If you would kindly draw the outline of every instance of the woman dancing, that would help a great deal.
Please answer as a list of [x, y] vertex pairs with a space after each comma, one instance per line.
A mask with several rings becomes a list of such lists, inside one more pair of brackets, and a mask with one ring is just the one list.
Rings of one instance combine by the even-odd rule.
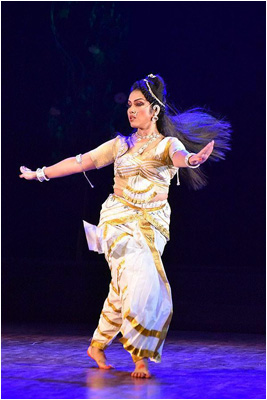
[[164, 343], [173, 313], [171, 289], [165, 273], [161, 258], [165, 245], [169, 238], [170, 207], [168, 203], [168, 192], [171, 179], [177, 174], [177, 185], [179, 168], [187, 183], [196, 190], [206, 185], [205, 177], [199, 167], [208, 159], [215, 161], [224, 158], [225, 151], [231, 149], [229, 144], [231, 128], [229, 123], [214, 117], [200, 109], [194, 109], [181, 113], [176, 112], [166, 101], [166, 93], [164, 81], [160, 76], [150, 74], [145, 79], [135, 82], [131, 89], [128, 101], [128, 119], [134, 131], [129, 137], [119, 135], [87, 153], [66, 159], [54, 165], [33, 171], [25, 167], [20, 168], [20, 178], [43, 181], [100, 168], [114, 163], [114, 193], [110, 194], [102, 206], [99, 224], [95, 226], [83, 221], [89, 249], [104, 254], [111, 271], [111, 281], [108, 295], [104, 303], [97, 328], [93, 335], [87, 354], [94, 359], [100, 368], [107, 369], [111, 368], [106, 359], [104, 351], [120, 331], [122, 336], [120, 340], [126, 350], [131, 354], [135, 367], [132, 377], [150, 378], [148, 359], [155, 362], [160, 362]]

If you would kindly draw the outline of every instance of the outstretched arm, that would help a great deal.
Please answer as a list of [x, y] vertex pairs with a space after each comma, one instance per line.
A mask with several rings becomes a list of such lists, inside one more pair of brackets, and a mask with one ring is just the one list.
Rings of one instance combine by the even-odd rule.
[[[214, 141], [212, 141], [209, 143], [198, 153], [189, 157], [188, 162], [190, 166], [193, 166], [204, 163], [209, 157], [213, 150], [214, 145]], [[173, 163], [174, 166], [179, 168], [182, 167], [189, 167], [186, 163], [185, 159], [188, 154], [189, 153], [185, 150], [182, 150], [175, 152], [172, 159]]]
[[[63, 160], [49, 167], [45, 168], [45, 174], [48, 179], [62, 177], [85, 171], [91, 170], [96, 168], [88, 152], [82, 155], [82, 165], [76, 161], [76, 157], [71, 157]], [[20, 167], [21, 174], [18, 176], [27, 180], [36, 180], [37, 178], [36, 171], [33, 171], [23, 166], [24, 167]]]

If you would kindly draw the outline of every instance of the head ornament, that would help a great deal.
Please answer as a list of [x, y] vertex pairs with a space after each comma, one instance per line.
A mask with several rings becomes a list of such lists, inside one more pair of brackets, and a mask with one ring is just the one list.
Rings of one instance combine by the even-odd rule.
[[[157, 100], [164, 108], [166, 107], [164, 103], [160, 100], [158, 98], [152, 91], [152, 90], [147, 79], [143, 79], [144, 83], [145, 82], [149, 92], [150, 92], [151, 96]], [[156, 76], [152, 74], [150, 74], [146, 77], [155, 78], [156, 78]]]

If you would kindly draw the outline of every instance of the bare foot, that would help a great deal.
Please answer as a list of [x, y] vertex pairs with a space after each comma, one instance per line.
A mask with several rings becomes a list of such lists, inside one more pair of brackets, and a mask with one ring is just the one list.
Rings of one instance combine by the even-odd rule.
[[151, 374], [149, 372], [148, 366], [148, 362], [146, 358], [144, 358], [135, 363], [135, 369], [132, 373], [131, 375], [132, 377], [141, 378], [151, 378]]
[[103, 350], [101, 350], [95, 347], [90, 346], [87, 351], [88, 356], [95, 360], [98, 365], [100, 369], [110, 369], [114, 367], [110, 365], [107, 365], [106, 360], [106, 358]]

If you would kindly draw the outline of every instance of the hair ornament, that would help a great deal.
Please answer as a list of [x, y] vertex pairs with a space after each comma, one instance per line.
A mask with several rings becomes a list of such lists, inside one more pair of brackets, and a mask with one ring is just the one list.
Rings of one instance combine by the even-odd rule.
[[156, 76], [152, 74], [149, 74], [148, 77], [155, 78], [156, 78]]
[[[147, 79], [143, 79], [144, 83], [145, 82], [148, 89], [153, 98], [155, 98], [165, 109], [165, 104], [159, 100], [157, 96], [153, 93], [150, 87], [149, 83]], [[150, 74], [150, 78], [151, 76], [153, 74]], [[153, 77], [155, 77], [154, 74]], [[148, 76], [149, 78], [149, 75]]]

